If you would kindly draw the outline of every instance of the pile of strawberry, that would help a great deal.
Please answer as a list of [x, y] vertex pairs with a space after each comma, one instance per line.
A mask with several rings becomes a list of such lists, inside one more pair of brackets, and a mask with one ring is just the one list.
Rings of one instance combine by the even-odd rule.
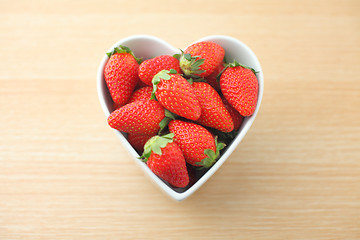
[[[220, 45], [213, 42], [203, 41], [191, 45], [179, 54], [173, 56], [167, 55], [156, 56], [144, 61], [134, 56], [133, 52], [126, 46], [120, 46], [108, 53], [109, 59], [104, 69], [104, 77], [114, 103], [114, 110], [108, 118], [108, 124], [113, 128], [126, 133], [129, 143], [141, 154], [141, 158], [154, 173], [174, 187], [185, 188], [189, 183], [189, 168], [200, 169], [211, 167], [216, 161], [230, 136], [234, 136], [239, 129], [244, 117], [252, 115], [256, 107], [258, 95], [258, 83], [255, 71], [234, 61], [233, 63], [225, 63], [225, 51]], [[223, 142], [217, 141], [222, 138]]]

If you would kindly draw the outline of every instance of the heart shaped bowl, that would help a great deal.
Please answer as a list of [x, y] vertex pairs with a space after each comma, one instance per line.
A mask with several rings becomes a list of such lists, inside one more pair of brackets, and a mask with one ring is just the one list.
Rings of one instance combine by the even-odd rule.
[[[125, 148], [129, 151], [135, 161], [149, 178], [169, 196], [178, 201], [184, 200], [191, 195], [205, 183], [222, 165], [235, 149], [245, 136], [252, 124], [259, 110], [262, 98], [264, 87], [263, 73], [259, 62], [256, 56], [248, 46], [236, 39], [228, 36], [218, 35], [213, 35], [202, 38], [197, 41], [210, 41], [220, 44], [225, 50], [225, 58], [230, 62], [236, 60], [240, 63], [251, 67], [257, 71], [257, 75], [259, 87], [258, 100], [256, 109], [253, 115], [244, 118], [243, 122], [234, 140], [223, 151], [220, 157], [214, 165], [205, 171], [196, 171], [193, 174], [194, 180], [190, 182], [189, 186], [185, 188], [174, 188], [159, 178], [148, 168], [146, 164], [139, 159], [139, 155], [133, 147], [129, 143], [126, 138], [127, 134], [113, 129]], [[123, 39], [114, 44], [108, 51], [109, 52], [115, 47], [122, 45], [129, 47], [134, 53], [136, 57], [143, 57], [144, 60], [160, 55], [173, 55], [181, 52], [179, 49], [172, 46], [168, 43], [154, 36], [142, 35], [135, 35]], [[104, 67], [108, 60], [108, 57], [105, 53], [98, 69], [97, 78], [97, 90], [100, 103], [106, 117], [107, 118], [114, 109], [112, 100], [105, 82], [103, 73]], [[104, 119], [104, 124], [108, 123]]]

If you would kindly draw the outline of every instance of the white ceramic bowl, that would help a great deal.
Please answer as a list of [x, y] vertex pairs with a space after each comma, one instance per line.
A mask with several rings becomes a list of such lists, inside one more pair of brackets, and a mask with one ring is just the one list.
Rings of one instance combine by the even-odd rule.
[[[244, 137], [251, 126], [259, 110], [262, 98], [264, 87], [263, 73], [259, 62], [256, 56], [247, 45], [236, 39], [228, 36], [218, 35], [213, 35], [197, 40], [200, 41], [212, 41], [221, 45], [225, 50], [227, 61], [231, 62], [235, 59], [240, 63], [253, 68], [258, 71], [257, 76], [259, 84], [259, 90], [257, 106], [253, 115], [245, 118], [236, 137], [223, 153], [216, 163], [208, 170], [200, 175], [197, 181], [193, 184], [184, 189], [178, 189], [172, 187], [159, 178], [149, 169], [145, 163], [138, 159], [139, 155], [128, 142], [124, 133], [114, 130], [117, 135], [124, 146], [130, 153], [135, 161], [157, 186], [158, 186], [169, 196], [174, 199], [179, 201], [183, 200], [192, 194], [208, 180], [222, 165], [234, 150]], [[165, 54], [172, 55], [180, 52], [179, 49], [160, 39], [153, 36], [143, 35], [135, 35], [123, 39], [114, 44], [107, 52], [111, 51], [115, 47], [121, 45], [129, 47], [134, 53], [136, 57], [142, 57], [146, 59], [156, 56]], [[97, 78], [97, 88], [99, 100], [106, 117], [107, 118], [113, 109], [112, 100], [106, 85], [103, 75], [103, 70], [108, 58], [105, 53], [98, 69]], [[106, 120], [104, 118], [104, 124], [107, 124]]]

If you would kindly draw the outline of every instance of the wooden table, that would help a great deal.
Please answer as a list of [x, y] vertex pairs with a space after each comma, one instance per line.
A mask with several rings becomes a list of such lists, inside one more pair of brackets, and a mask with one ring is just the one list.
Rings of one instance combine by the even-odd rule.
[[[34, 0], [30, 1], [0, 1], [0, 60], [0, 239], [318, 239], [360, 239], [360, 1], [205, 1], [56, 1]], [[107, 124], [99, 103], [96, 91], [96, 72], [101, 59], [111, 45], [123, 38], [135, 34], [149, 34], [162, 38], [180, 49], [206, 35], [221, 34], [232, 36], [246, 43], [257, 54], [262, 65], [265, 78], [265, 90], [260, 112], [248, 134], [220, 170], [193, 195], [181, 203], [169, 198], [150, 182], [130, 156]]]

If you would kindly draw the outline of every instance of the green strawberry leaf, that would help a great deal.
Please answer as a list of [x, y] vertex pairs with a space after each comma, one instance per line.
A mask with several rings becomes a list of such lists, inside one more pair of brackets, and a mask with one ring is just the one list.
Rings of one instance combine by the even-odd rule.
[[116, 48], [119, 53], [126, 52], [126, 53], [130, 53], [131, 52], [130, 48], [129, 48], [126, 46], [120, 45], [120, 49], [119, 47], [117, 48]]
[[162, 70], [157, 73], [153, 78], [152, 80], [153, 88], [152, 92], [151, 99], [155, 99], [156, 98], [155, 93], [157, 89], [157, 85], [159, 84], [161, 80], [170, 80], [171, 78], [172, 77], [168, 74], [177, 74], [177, 71], [175, 69], [172, 69], [168, 70]]
[[147, 141], [144, 147], [144, 151], [141, 157], [139, 158], [142, 159], [146, 163], [151, 154], [153, 152], [159, 155], [161, 155], [162, 154], [161, 149], [167, 146], [167, 144], [173, 142], [174, 133], [170, 133], [163, 136], [160, 136], [158, 135], [151, 138]]
[[252, 68], [245, 65], [241, 64], [235, 60], [231, 63], [226, 63], [224, 64], [224, 68], [216, 77], [216, 78], [219, 83], [220, 79], [220, 78], [222, 74], [227, 68], [231, 67], [235, 67], [240, 66], [244, 68], [249, 69], [256, 75], [258, 72], [259, 74], [259, 72]]
[[219, 144], [217, 140], [217, 135], [215, 138], [216, 150], [216, 158], [220, 156], [220, 151], [226, 147], [226, 144], [221, 142]]
[[164, 130], [171, 120], [171, 118], [165, 117], [159, 124], [160, 128], [158, 132], [160, 135], [163, 130]]
[[[197, 70], [201, 68], [200, 67], [205, 61], [205, 59], [198, 59], [200, 60], [195, 60], [192, 65], [193, 70]], [[203, 71], [205, 71], [204, 69]]]
[[193, 78], [188, 78], [190, 79], [185, 79], [191, 84], [193, 84], [194, 81]]
[[201, 166], [199, 169], [209, 168], [216, 162], [220, 155], [220, 151], [226, 146], [224, 143], [218, 143], [217, 140], [217, 136], [215, 136], [215, 138], [216, 152], [215, 152], [211, 149], [206, 149], [204, 150], [204, 154], [208, 156], [199, 162], [196, 163]]
[[200, 77], [198, 75], [204, 72], [206, 71], [204, 69], [203, 71], [200, 67], [205, 61], [206, 60], [200, 57], [202, 56], [190, 56], [192, 55], [188, 53], [186, 54], [181, 50], [182, 53], [179, 60], [180, 62], [180, 67], [185, 75], [191, 77], [196, 78]]
[[175, 54], [172, 56], [178, 60], [180, 59], [181, 54]]
[[174, 69], [170, 69], [169, 73], [172, 74], [177, 74], [177, 71]]
[[216, 160], [215, 156], [216, 156], [215, 152], [211, 149], [205, 149], [204, 152], [208, 157], [207, 157], [203, 159], [199, 162], [197, 162], [197, 165], [200, 165], [199, 169], [205, 169], [209, 168], [214, 164]]
[[255, 74], [259, 73], [259, 72], [252, 68], [245, 65], [241, 64], [235, 60], [233, 62], [228, 64], [228, 67], [235, 67], [240, 66], [244, 68], [249, 69]]
[[145, 162], [147, 161], [151, 154], [151, 143], [148, 142], [154, 141], [153, 140], [154, 136], [153, 138], [149, 139], [144, 146], [144, 151], [142, 155], [141, 157], [140, 155], [140, 159], [141, 159]]
[[191, 54], [187, 53], [189, 54], [185, 54], [183, 55], [186, 60], [191, 61], [192, 59]]
[[160, 78], [164, 80], [168, 80], [172, 78], [171, 77], [169, 74], [171, 72], [167, 70], [163, 70], [161, 71], [157, 74], [155, 76], [158, 80], [159, 78], [158, 82], [159, 80], [160, 82]]
[[208, 157], [210, 159], [215, 159], [216, 155], [216, 153], [211, 149], [205, 149], [204, 152]]
[[122, 45], [118, 45], [120, 46], [116, 47], [111, 51], [107, 53], [106, 53], [109, 58], [116, 53], [128, 53], [132, 55], [139, 64], [142, 62], [142, 58], [137, 58], [134, 54], [129, 47]]
[[169, 133], [167, 134], [160, 137], [170, 140], [171, 140], [169, 143], [173, 141], [174, 133]]
[[[153, 77], [152, 82], [153, 86], [152, 95], [151, 99], [155, 99], [155, 93], [157, 89], [157, 85], [160, 83], [161, 79], [166, 80], [170, 80], [171, 78], [171, 76], [169, 75], [171, 71], [167, 70], [162, 70], [159, 72]], [[175, 70], [174, 70], [175, 72], [177, 71]]]
[[173, 120], [175, 120], [175, 119], [177, 115], [171, 112], [167, 109], [165, 109], [165, 116]]
[[154, 144], [151, 149], [154, 153], [161, 155], [162, 152], [161, 151], [160, 145], [158, 144]]

